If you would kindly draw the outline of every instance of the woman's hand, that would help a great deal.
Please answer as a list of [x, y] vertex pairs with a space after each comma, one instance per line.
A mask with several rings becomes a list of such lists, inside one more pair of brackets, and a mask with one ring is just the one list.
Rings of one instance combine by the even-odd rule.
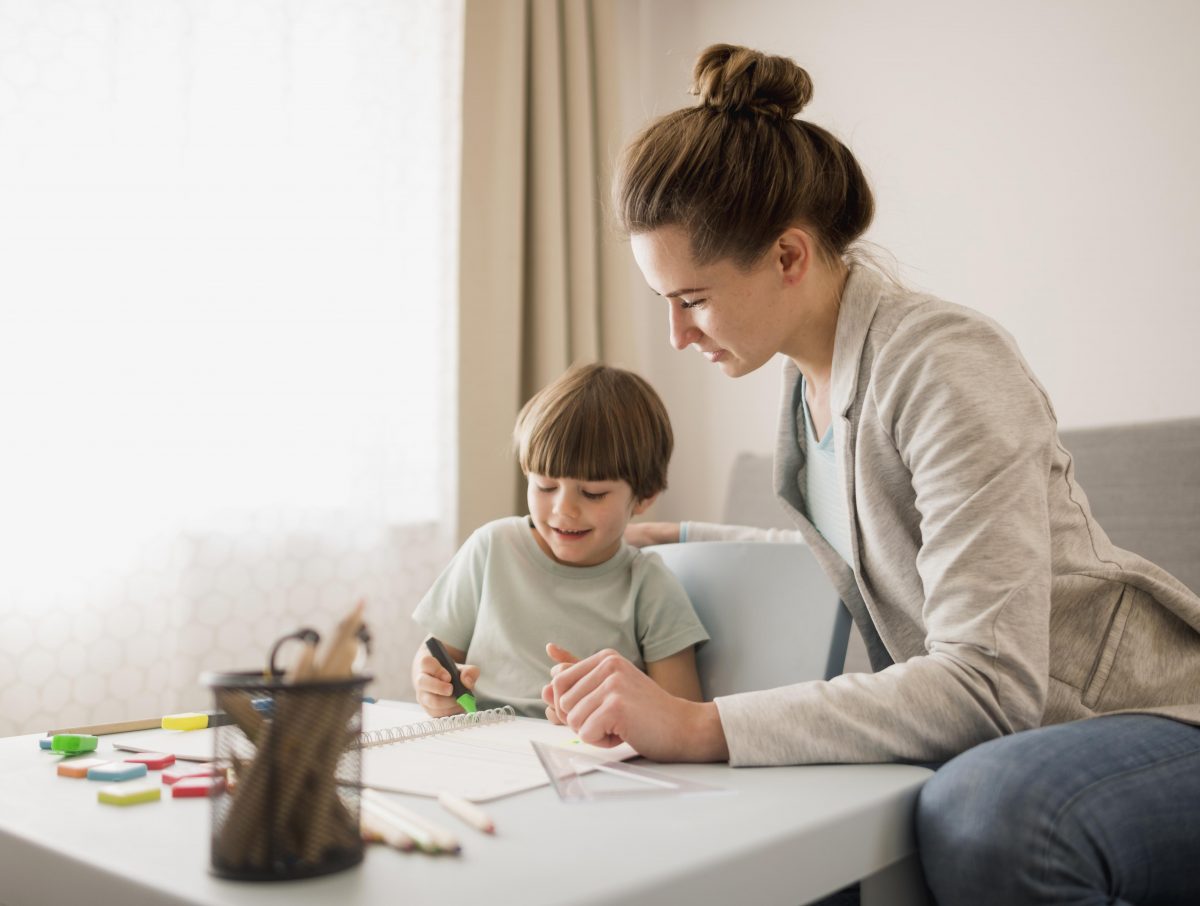
[[678, 543], [680, 539], [680, 524], [672, 522], [644, 522], [642, 523], [630, 523], [625, 529], [625, 541], [631, 545], [639, 548], [655, 544]]
[[[454, 697], [449, 673], [422, 645], [414, 657], [412, 668], [412, 678], [417, 701], [431, 717], [441, 717], [461, 713], [465, 711]], [[466, 653], [446, 645], [447, 651], [459, 666], [460, 679], [465, 687], [473, 693], [480, 671], [477, 666], [460, 664]]]
[[[548, 643], [546, 647], [547, 654], [556, 662], [551, 671], [551, 680], [573, 663], [577, 663], [579, 659], [570, 652], [552, 643]], [[546, 691], [549, 686], [543, 688], [543, 699], [549, 701], [546, 710], [546, 717], [551, 723], [562, 725], [566, 723], [565, 715], [559, 712], [553, 703], [546, 699]]]
[[627, 742], [640, 754], [653, 760], [700, 762], [727, 760], [728, 748], [715, 704], [691, 702], [672, 696], [629, 661], [610, 648], [573, 663], [561, 661], [552, 669], [552, 681], [542, 690], [549, 718], [552, 711], [557, 718], [572, 728], [584, 743], [608, 747]]

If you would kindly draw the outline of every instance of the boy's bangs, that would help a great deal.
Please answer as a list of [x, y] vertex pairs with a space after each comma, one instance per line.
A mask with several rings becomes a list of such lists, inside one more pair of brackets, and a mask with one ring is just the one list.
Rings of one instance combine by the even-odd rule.
[[548, 477], [593, 481], [626, 480], [635, 473], [628, 456], [629, 446], [625, 446], [625, 456], [620, 454], [624, 432], [601, 412], [589, 411], [589, 406], [568, 407], [544, 420], [541, 426], [527, 438], [521, 464], [525, 471]]

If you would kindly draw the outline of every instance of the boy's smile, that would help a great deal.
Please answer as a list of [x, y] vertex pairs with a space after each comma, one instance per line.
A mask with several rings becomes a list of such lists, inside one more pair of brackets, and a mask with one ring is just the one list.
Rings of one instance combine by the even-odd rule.
[[536, 542], [545, 553], [560, 564], [582, 567], [602, 564], [616, 554], [620, 547], [626, 526], [632, 516], [643, 511], [651, 501], [635, 501], [629, 484], [623, 480], [588, 481], [554, 478], [529, 473], [527, 499]]

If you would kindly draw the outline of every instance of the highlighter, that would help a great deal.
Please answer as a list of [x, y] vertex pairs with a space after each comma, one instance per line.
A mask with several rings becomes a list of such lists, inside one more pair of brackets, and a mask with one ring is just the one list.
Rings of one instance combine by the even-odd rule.
[[433, 637], [428, 637], [425, 643], [427, 648], [435, 658], [449, 673], [455, 699], [469, 714], [478, 711], [474, 696], [464, 686], [457, 666], [441, 642]]

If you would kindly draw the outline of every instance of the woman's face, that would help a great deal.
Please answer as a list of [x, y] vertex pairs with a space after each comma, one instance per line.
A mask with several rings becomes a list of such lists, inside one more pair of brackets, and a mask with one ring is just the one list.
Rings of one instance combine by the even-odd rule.
[[747, 271], [727, 259], [701, 266], [693, 260], [687, 235], [680, 227], [668, 226], [631, 237], [633, 253], [643, 275], [652, 290], [668, 301], [671, 345], [680, 350], [692, 346], [727, 375], [735, 378], [754, 371], [779, 352], [788, 353], [788, 340], [794, 329], [795, 312], [789, 301], [786, 266], [773, 249]]

